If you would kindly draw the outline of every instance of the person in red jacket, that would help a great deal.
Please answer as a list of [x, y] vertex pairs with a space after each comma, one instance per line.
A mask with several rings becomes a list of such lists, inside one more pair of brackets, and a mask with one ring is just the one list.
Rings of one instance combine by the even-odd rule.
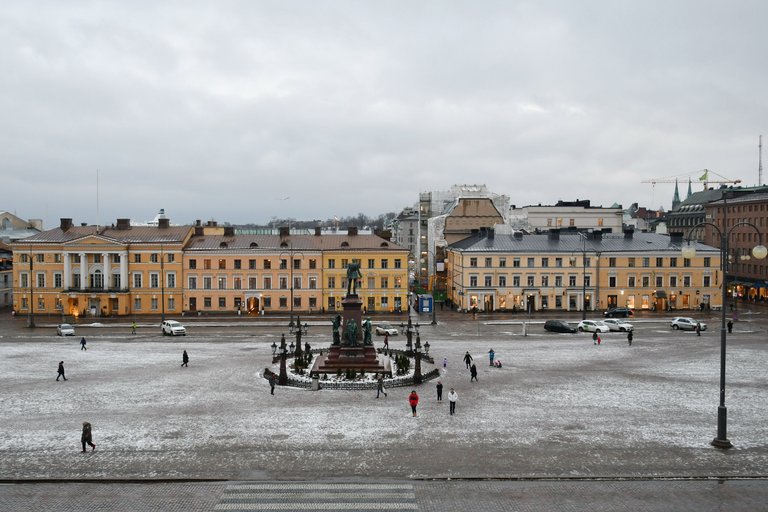
[[408, 398], [409, 403], [411, 407], [413, 416], [416, 417], [417, 415], [416, 411], [419, 399], [418, 395], [415, 390], [414, 391], [413, 389]]

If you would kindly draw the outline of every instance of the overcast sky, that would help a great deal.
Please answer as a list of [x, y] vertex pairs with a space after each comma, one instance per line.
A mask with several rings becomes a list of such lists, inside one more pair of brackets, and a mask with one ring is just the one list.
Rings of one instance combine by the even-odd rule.
[[448, 190], [453, 184], [484, 184], [518, 206], [582, 198], [607, 207], [614, 203], [670, 208], [674, 184], [643, 184], [644, 179], [682, 175], [681, 192], [707, 168], [748, 185], [758, 184], [758, 135], [768, 132], [767, 2], [763, 1], [407, 1], [239, 1], [185, 2], [4, 2], [0, 14], [0, 207], [24, 218], [43, 218], [46, 228], [57, 226], [59, 217], [73, 217], [75, 222], [110, 223], [120, 216], [147, 221], [162, 207], [176, 224], [209, 219], [230, 223], [269, 222], [271, 218], [322, 219], [363, 213], [373, 216], [416, 203], [419, 191]]

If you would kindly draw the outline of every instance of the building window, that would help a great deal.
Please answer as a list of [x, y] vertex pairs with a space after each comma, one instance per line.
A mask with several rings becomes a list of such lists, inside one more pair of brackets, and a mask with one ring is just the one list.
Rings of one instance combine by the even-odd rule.
[[576, 285], [577, 279], [576, 275], [569, 275], [569, 287], [575, 287]]
[[295, 276], [293, 279], [293, 288], [296, 289], [301, 289], [302, 287], [302, 280], [301, 276]]
[[375, 260], [373, 259], [368, 259], [368, 266], [367, 268], [371, 269], [375, 268]]
[[381, 262], [381, 268], [384, 269], [388, 269], [388, 259], [382, 259]]
[[476, 257], [471, 257], [470, 260], [470, 267], [475, 268], [478, 266], [477, 259]]
[[62, 288], [63, 281], [62, 278], [62, 274], [60, 273], [55, 273], [54, 276], [54, 287], [57, 288]]
[[219, 276], [217, 280], [218, 288], [218, 289], [222, 290], [227, 288], [227, 278], [224, 276]]
[[192, 290], [196, 289], [197, 287], [197, 277], [195, 276], [189, 276], [188, 279], [188, 288]]
[[673, 276], [669, 276], [669, 281], [671, 289], [672, 288], [676, 288], [678, 283], [677, 282], [677, 276], [671, 275]]
[[683, 267], [687, 268], [691, 267], [691, 260], [688, 258], [683, 258]]
[[478, 280], [477, 276], [470, 276], [470, 287], [477, 287]]
[[157, 253], [153, 253], [151, 254], [150, 255], [150, 262], [154, 263], [158, 263], [159, 258]]
[[331, 269], [335, 269], [336, 267], [335, 263], [335, 259], [329, 259], [328, 262], [328, 268]]
[[691, 276], [683, 276], [683, 287], [689, 288], [690, 286], [691, 288]]
[[513, 267], [517, 267], [518, 269], [521, 265], [520, 264], [520, 258], [515, 257], [517, 258], [513, 258]]
[[197, 268], [196, 264], [196, 260], [194, 259], [190, 259], [189, 262], [189, 269], [195, 269]]
[[234, 269], [238, 270], [242, 268], [240, 259], [235, 259], [234, 262]]
[[226, 260], [222, 258], [221, 257], [218, 261], [218, 269], [223, 270], [227, 269], [226, 268]]
[[212, 288], [212, 277], [208, 276], [204, 276], [203, 279], [203, 288], [207, 290], [213, 289]]
[[204, 259], [203, 264], [204, 271], [205, 270], [210, 270], [211, 268], [211, 260], [209, 259]]
[[513, 287], [520, 287], [520, 276], [518, 275], [513, 275], [512, 282]]
[[315, 297], [310, 297], [309, 300], [309, 308], [312, 309], [316, 309], [317, 307], [317, 298]]
[[488, 268], [492, 267], [492, 258], [488, 257], [486, 257], [485, 260], [485, 267]]
[[502, 268], [506, 268], [506, 258], [502, 257], [500, 257], [499, 260], [499, 267]]
[[642, 276], [642, 287], [645, 288], [649, 288], [650, 286], [650, 276]]
[[635, 259], [634, 257], [629, 257], [627, 263], [628, 263], [628, 267], [634, 267], [636, 266]]
[[642, 260], [642, 266], [646, 268], [650, 266], [650, 258], [648, 257], [643, 257]]
[[279, 307], [282, 308], [287, 308], [288, 304], [287, 299], [286, 297], [280, 297], [279, 300]]
[[400, 276], [396, 276], [394, 279], [394, 288], [402, 288], [402, 279]]
[[150, 274], [150, 288], [158, 288], [159, 286], [159, 274], [154, 272]]
[[484, 286], [487, 287], [491, 287], [492, 285], [492, 276], [490, 275], [485, 275], [484, 278]]
[[156, 297], [152, 297], [151, 300], [151, 310], [153, 310], [154, 311], [158, 309], [158, 300]]
[[544, 267], [549, 267], [549, 258], [545, 257], [543, 257], [541, 261], [541, 266]]
[[167, 273], [166, 277], [167, 285], [168, 288], [175, 288], [176, 286], [175, 273]]
[[256, 265], [256, 260], [254, 259], [249, 259], [249, 268], [250, 270], [254, 270], [257, 268]]
[[233, 289], [238, 290], [242, 289], [242, 279], [240, 276], [237, 276], [233, 277]]
[[677, 257], [670, 257], [670, 267], [677, 267]]
[[296, 270], [300, 270], [301, 268], [301, 264], [302, 260], [300, 259], [293, 259], [292, 261], [293, 269]]
[[502, 275], [500, 275], [499, 278], [499, 287], [506, 287], [506, 283], [507, 281], [506, 276]]
[[226, 297], [219, 297], [218, 300], [218, 307], [221, 309], [225, 309], [226, 307]]
[[533, 275], [527, 275], [527, 286], [529, 287], [533, 287], [535, 284], [535, 276]]
[[608, 266], [611, 267], [616, 267], [616, 260], [618, 260], [614, 257], [609, 257], [608, 260]]
[[555, 258], [555, 267], [560, 268], [564, 267], [563, 266], [563, 258], [559, 257]]
[[264, 260], [263, 261], [263, 268], [269, 270], [267, 269], [271, 269], [271, 260], [266, 259]]
[[248, 288], [252, 290], [257, 289], [258, 286], [257, 281], [257, 277], [249, 277], [248, 280]]
[[212, 298], [210, 297], [204, 297], [203, 301], [204, 303], [204, 308], [210, 309], [212, 306]]
[[397, 269], [401, 269], [402, 267], [402, 260], [400, 259], [395, 259], [394, 262], [394, 268]]
[[288, 278], [284, 276], [280, 276], [279, 279], [279, 288], [282, 289], [288, 289]]
[[317, 277], [315, 276], [310, 276], [309, 279], [309, 289], [317, 289]]
[[555, 278], [555, 287], [562, 287], [563, 285], [563, 276], [561, 275], [556, 275]]
[[636, 277], [634, 276], [628, 276], [628, 279], [627, 284], [629, 288], [634, 288], [636, 285]]
[[663, 276], [656, 276], [655, 281], [655, 285], [658, 289], [659, 288], [663, 287]]
[[328, 277], [328, 288], [331, 289], [335, 289], [336, 287], [336, 281], [335, 277]]
[[586, 287], [590, 287], [591, 285], [591, 277], [590, 275], [586, 275], [583, 277], [584, 281], [584, 286]]
[[542, 275], [541, 278], [541, 286], [544, 287], [548, 287], [549, 285], [549, 275]]
[[710, 267], [711, 265], [711, 258], [709, 257], [704, 257], [703, 260], [703, 266], [706, 267]]
[[380, 284], [381, 282], [381, 288], [384, 289], [388, 288], [388, 277], [381, 277]]
[[657, 257], [655, 261], [655, 266], [658, 267], [663, 267], [663, 257]]
[[142, 309], [141, 298], [137, 297], [135, 297], [134, 300], [134, 310], [139, 311]]
[[169, 297], [168, 300], [168, 309], [171, 310], [175, 310], [175, 300], [173, 297]]
[[140, 273], [135, 273], [133, 274], [134, 282], [134, 288], [141, 288], [142, 286], [142, 274]]
[[704, 275], [703, 278], [703, 286], [706, 287], [710, 287], [711, 285], [711, 276], [707, 275]]
[[[141, 254], [139, 253], [135, 253], [134, 256], [134, 263], [141, 263]], [[79, 254], [77, 257], [78, 261], [79, 259]], [[77, 260], [76, 263], [78, 262]]]
[[527, 260], [527, 267], [532, 268], [534, 267], [534, 258], [532, 257], [528, 257]]
[[40, 288], [45, 288], [45, 274], [41, 273], [37, 273], [37, 287]]
[[317, 267], [317, 263], [316, 259], [312, 258], [313, 259], [309, 259], [309, 269], [316, 269]]
[[169, 263], [173, 263], [175, 260], [175, 255], [172, 253], [168, 253], [167, 256], [167, 260]]

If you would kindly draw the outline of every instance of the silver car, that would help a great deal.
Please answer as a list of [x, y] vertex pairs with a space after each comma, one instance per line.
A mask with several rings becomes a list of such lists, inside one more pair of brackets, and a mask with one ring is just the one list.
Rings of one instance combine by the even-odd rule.
[[390, 324], [386, 323], [383, 323], [376, 326], [375, 331], [376, 335], [385, 335], [394, 336], [398, 334], [398, 330]]
[[74, 336], [75, 332], [74, 328], [71, 324], [67, 324], [66, 323], [62, 324], [57, 325], [57, 335], [60, 336]]
[[586, 320], [581, 320], [578, 325], [577, 328], [579, 332], [595, 332], [604, 333], [610, 331], [609, 327], [604, 321]]
[[163, 335], [170, 335], [174, 336], [179, 335], [185, 336], [186, 332], [185, 327], [180, 323], [174, 320], [167, 320], [162, 322], [162, 326], [161, 327]]
[[672, 329], [677, 330], [687, 330], [691, 331], [696, 330], [697, 324], [702, 331], [704, 331], [707, 329], [707, 325], [692, 318], [688, 317], [676, 317], [672, 319], [671, 324]]
[[627, 332], [633, 330], [633, 325], [627, 322], [620, 319], [609, 318], [602, 321], [608, 326], [611, 331]]

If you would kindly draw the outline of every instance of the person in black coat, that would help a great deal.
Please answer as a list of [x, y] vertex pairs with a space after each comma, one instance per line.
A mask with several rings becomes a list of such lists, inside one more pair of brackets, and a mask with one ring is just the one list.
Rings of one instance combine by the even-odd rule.
[[63, 361], [60, 361], [57, 372], [58, 373], [56, 381], [57, 380], [58, 381], [60, 377], [64, 377], [63, 378], [65, 382], [68, 379], [65, 377], [65, 373]]
[[627, 335], [628, 345], [630, 346], [632, 345], [633, 337], [633, 331], [631, 330], [629, 330]]
[[183, 351], [182, 362], [181, 366], [188, 367], [189, 357], [186, 350]]
[[90, 422], [84, 422], [83, 425], [82, 435], [81, 436], [82, 452], [86, 452], [86, 444], [91, 446], [92, 450], [95, 450], [96, 446], [92, 441], [92, 428]]
[[470, 381], [477, 381], [477, 369], [475, 364], [473, 363], [470, 368], [471, 377]]
[[438, 401], [442, 401], [442, 397], [443, 385], [441, 381], [439, 380], [438, 380], [436, 385], [437, 395], [437, 399]]

